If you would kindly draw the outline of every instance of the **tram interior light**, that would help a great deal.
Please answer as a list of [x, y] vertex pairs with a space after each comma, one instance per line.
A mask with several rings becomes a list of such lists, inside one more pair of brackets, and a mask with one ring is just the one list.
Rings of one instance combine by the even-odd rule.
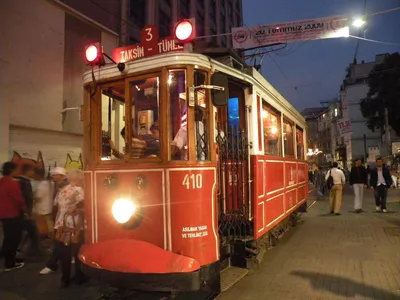
[[123, 224], [129, 221], [131, 217], [136, 213], [137, 207], [132, 200], [128, 199], [121, 198], [116, 200], [115, 200], [112, 206], [112, 212], [113, 216], [117, 222]]
[[187, 43], [191, 41], [195, 38], [195, 23], [193, 18], [191, 19], [186, 19], [181, 21], [176, 24], [174, 33], [175, 37], [175, 38], [178, 42], [179, 43]]

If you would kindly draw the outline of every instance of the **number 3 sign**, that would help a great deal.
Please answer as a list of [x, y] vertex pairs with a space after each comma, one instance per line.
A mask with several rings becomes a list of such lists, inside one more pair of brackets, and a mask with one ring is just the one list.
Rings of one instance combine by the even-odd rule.
[[148, 55], [158, 54], [158, 48], [159, 35], [157, 27], [153, 25], [149, 25], [145, 27], [144, 27], [141, 32], [141, 44], [143, 45], [146, 57]]

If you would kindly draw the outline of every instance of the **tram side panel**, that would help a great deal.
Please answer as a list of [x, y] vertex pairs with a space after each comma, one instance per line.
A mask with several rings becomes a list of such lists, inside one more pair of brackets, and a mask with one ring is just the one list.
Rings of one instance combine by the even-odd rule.
[[172, 252], [186, 256], [195, 258], [199, 262], [201, 266], [209, 265], [219, 260], [219, 247], [217, 217], [216, 190], [216, 169], [214, 165], [213, 167], [187, 168], [167, 169], [167, 210], [169, 231], [168, 244]]
[[261, 237], [286, 217], [296, 210], [299, 206], [303, 204], [308, 193], [307, 182], [304, 175], [305, 163], [294, 159], [285, 159], [281, 157], [275, 157], [259, 155], [253, 155], [251, 160], [254, 177], [252, 190], [254, 202], [253, 210], [255, 218], [254, 227], [254, 234], [256, 239]]

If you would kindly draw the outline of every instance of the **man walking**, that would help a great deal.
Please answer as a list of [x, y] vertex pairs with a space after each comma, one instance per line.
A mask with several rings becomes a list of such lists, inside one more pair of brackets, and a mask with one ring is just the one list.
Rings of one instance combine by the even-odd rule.
[[367, 187], [367, 173], [365, 168], [361, 163], [361, 159], [357, 158], [355, 161], [355, 166], [352, 167], [351, 170], [350, 174], [349, 179], [350, 186], [353, 186], [354, 194], [355, 198], [354, 199], [354, 203], [355, 213], [359, 213], [363, 212], [362, 208], [363, 202], [363, 195], [364, 187]]
[[344, 173], [339, 169], [338, 168], [338, 164], [337, 162], [333, 162], [331, 170], [327, 173], [325, 178], [328, 182], [329, 177], [332, 176], [333, 180], [333, 186], [331, 187], [330, 194], [330, 214], [340, 215], [340, 210], [342, 201], [343, 185], [344, 185], [346, 181]]
[[371, 176], [370, 180], [371, 190], [374, 190], [375, 192], [376, 211], [381, 211], [385, 213], [387, 212], [386, 201], [388, 189], [393, 183], [391, 175], [389, 169], [386, 168], [381, 158], [376, 159], [377, 166], [376, 169], [371, 170]]

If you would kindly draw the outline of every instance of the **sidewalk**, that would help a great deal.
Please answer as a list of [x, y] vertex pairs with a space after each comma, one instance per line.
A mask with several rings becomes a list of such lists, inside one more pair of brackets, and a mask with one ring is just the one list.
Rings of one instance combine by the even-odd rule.
[[[225, 293], [219, 296], [218, 300], [233, 299], [237, 300], [274, 299], [278, 300], [293, 299], [378, 299], [383, 300], [400, 299], [400, 194], [398, 190], [391, 190], [388, 198], [388, 214], [376, 213], [372, 191], [366, 191], [364, 198], [364, 209], [367, 213], [357, 214], [348, 211], [353, 210], [353, 196], [351, 188], [345, 187], [341, 216], [324, 216], [329, 210], [329, 201], [328, 197], [316, 202], [303, 217], [304, 223], [295, 228], [273, 249], [267, 253], [259, 270], [255, 270]], [[309, 203], [313, 202], [311, 197]]]

